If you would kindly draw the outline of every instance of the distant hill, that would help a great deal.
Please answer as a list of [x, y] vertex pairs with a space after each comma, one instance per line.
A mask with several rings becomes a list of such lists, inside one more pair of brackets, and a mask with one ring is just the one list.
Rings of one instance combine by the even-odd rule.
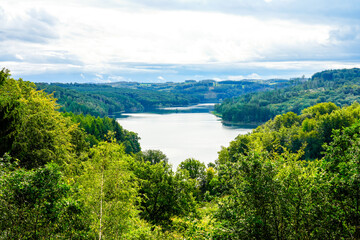
[[221, 104], [215, 106], [215, 111], [222, 116], [223, 120], [231, 122], [248, 123], [260, 123], [265, 122], [277, 115], [286, 113], [291, 111], [299, 115], [302, 110], [318, 103], [327, 102], [332, 102], [339, 106], [351, 105], [355, 101], [360, 101], [360, 68], [354, 68], [352, 69], [328, 70], [314, 74], [309, 80], [303, 81], [295, 78], [290, 86], [280, 89], [268, 91], [245, 94], [234, 98], [224, 100]]
[[108, 84], [66, 84], [54, 83], [50, 84], [38, 83], [37, 85], [38, 89], [42, 89], [48, 93], [53, 93], [58, 102], [62, 106], [60, 110], [70, 112], [88, 114], [95, 116], [110, 116], [117, 115], [122, 112], [137, 112], [152, 111], [160, 107], [185, 106], [198, 103], [219, 102], [226, 98], [237, 96], [251, 92], [262, 91], [289, 86], [290, 82], [285, 80], [277, 79], [272, 80], [255, 80], [233, 81], [223, 81], [219, 82], [212, 80], [206, 80], [198, 81], [192, 80], [179, 83], [173, 83], [169, 82], [163, 83], [120, 82]]
[[111, 83], [107, 85], [117, 88], [128, 88], [142, 90], [152, 90], [190, 96], [199, 99], [200, 102], [218, 102], [224, 100], [222, 99], [230, 98], [251, 92], [264, 91], [277, 88], [281, 88], [289, 85], [289, 81], [282, 79], [271, 79], [269, 80], [245, 80], [237, 81], [227, 80], [223, 81], [207, 80], [195, 81], [197, 80], [186, 80], [185, 82], [175, 83], [171, 82], [161, 83], [148, 83], [126, 82]]

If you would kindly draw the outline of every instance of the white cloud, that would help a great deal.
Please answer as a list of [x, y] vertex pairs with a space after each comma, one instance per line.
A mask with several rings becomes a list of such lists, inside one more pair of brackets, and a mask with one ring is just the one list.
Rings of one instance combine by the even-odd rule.
[[103, 79], [103, 76], [100, 74], [96, 73], [95, 76], [99, 79]]
[[165, 81], [166, 79], [164, 77], [160, 76], [158, 76], [158, 79], [162, 81]]
[[252, 79], [262, 79], [262, 77], [256, 73], [254, 73], [244, 76], [243, 75], [229, 76], [226, 78], [229, 80], [237, 80]]
[[17, 41], [37, 43], [45, 43], [49, 41], [58, 37], [56, 30], [57, 20], [54, 16], [50, 15], [47, 11], [35, 9], [34, 8], [18, 10], [13, 12], [12, 8], [8, 7], [4, 8], [0, 7], [0, 19], [1, 23], [0, 28], [1, 35], [0, 36], [0, 41]]
[[354, 25], [350, 26], [340, 26], [334, 29], [330, 32], [330, 40], [334, 42], [335, 43], [344, 42], [355, 41], [359, 41], [360, 39], [360, 25]]
[[[55, 16], [60, 22], [57, 30], [60, 38], [49, 45], [54, 51], [66, 51], [74, 55], [86, 64], [98, 64], [110, 62], [133, 62], [189, 64], [209, 62], [228, 62], [245, 61], [268, 58], [267, 52], [274, 48], [291, 47], [306, 44], [317, 45], [325, 43], [329, 36], [330, 27], [320, 25], [308, 25], [294, 22], [261, 20], [251, 17], [229, 15], [211, 12], [175, 11], [144, 10], [136, 12], [130, 12], [119, 9], [101, 9], [89, 7], [46, 6], [46, 11]], [[38, 46], [41, 50], [44, 46]]]
[[125, 80], [124, 77], [120, 76], [110, 76], [108, 77], [109, 81], [114, 82], [120, 81], [124, 81]]
[[[232, 3], [236, 7], [252, 8], [257, 6], [261, 9], [266, 8], [276, 12], [271, 6], [287, 5], [291, 2], [300, 7], [305, 3], [283, 0], [273, 1], [267, 0], [239, 1], [231, 0], [227, 2], [200, 0], [195, 1], [185, 0], [177, 0], [173, 2], [140, 0], [129, 1], [125, 0], [119, 1], [109, 0], [104, 3], [96, 0], [86, 1], [76, 1], [65, 0], [60, 4], [56, 1], [33, 0], [29, 1], [16, 1], [4, 0], [0, 10], [0, 47], [0, 51], [6, 59], [0, 59], [0, 64], [8, 66], [14, 72], [29, 73], [71, 71], [87, 74], [101, 73], [103, 77], [97, 79], [113, 80], [108, 75], [126, 79], [126, 74], [153, 74], [155, 79], [159, 76], [170, 81], [169, 75], [182, 74], [183, 66], [192, 66], [193, 73], [199, 65], [199, 73], [195, 73], [191, 76], [209, 76], [202, 71], [206, 69], [214, 71], [214, 78], [228, 76], [238, 78], [257, 78], [249, 74], [256, 72], [263, 76], [257, 69], [294, 70], [326, 66], [329, 61], [340, 66], [345, 65], [335, 61], [337, 59], [354, 60], [359, 61], [360, 56], [357, 45], [360, 30], [349, 23], [348, 27], [319, 21], [318, 23], [283, 18], [279, 18], [275, 15], [264, 17], [260, 14], [230, 14], [220, 9], [229, 8]], [[250, 70], [245, 73], [227, 73], [223, 76], [217, 76], [215, 70], [224, 65], [246, 67]], [[205, 10], [196, 7], [190, 8], [194, 6], [204, 6]], [[220, 7], [218, 12], [214, 6]], [[315, 62], [314, 66], [308, 63]]]
[[[149, 10], [135, 13], [123, 12], [119, 10], [85, 8], [80, 11], [84, 14], [78, 17], [80, 9], [69, 11], [62, 18], [63, 23], [60, 32], [62, 37], [54, 47], [69, 51], [86, 64], [99, 64], [111, 62], [135, 62], [181, 64], [193, 64], [211, 62], [232, 62], [270, 59], [274, 49], [281, 53], [281, 49], [296, 48], [300, 46], [309, 45], [315, 48], [327, 42], [329, 35], [330, 27], [321, 25], [307, 25], [294, 22], [278, 21], [264, 21], [250, 17], [235, 16], [216, 13], [209, 13], [185, 11], [159, 11]], [[93, 16], [97, 16], [95, 21]]]
[[23, 58], [20, 54], [15, 54], [15, 57], [20, 60], [24, 60], [24, 56]]
[[40, 63], [33, 63], [22, 61], [23, 62], [7, 61], [1, 61], [1, 67], [4, 67], [10, 70], [13, 75], [16, 75], [20, 77], [24, 75], [34, 75], [46, 73], [59, 73], [74, 72], [81, 71], [81, 68], [78, 66], [70, 64], [66, 64], [58, 63], [59, 64], [44, 63], [38, 64]]

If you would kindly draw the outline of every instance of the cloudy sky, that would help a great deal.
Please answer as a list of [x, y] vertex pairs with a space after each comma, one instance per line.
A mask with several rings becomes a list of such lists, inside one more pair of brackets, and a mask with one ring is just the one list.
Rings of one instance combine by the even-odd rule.
[[0, 0], [0, 66], [10, 69], [14, 77], [37, 82], [99, 82], [122, 81], [160, 82], [169, 81], [183, 81], [187, 79], [227, 79], [240, 80], [246, 78], [285, 78], [305, 76], [309, 77], [315, 72], [330, 69], [360, 67], [360, 5], [357, 0], [113, 0], [61, 0]]

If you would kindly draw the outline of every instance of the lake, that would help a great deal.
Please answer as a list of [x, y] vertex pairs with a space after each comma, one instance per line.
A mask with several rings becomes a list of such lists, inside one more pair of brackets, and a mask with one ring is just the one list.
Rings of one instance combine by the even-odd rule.
[[167, 155], [170, 164], [172, 164], [174, 169], [183, 161], [188, 158], [194, 158], [206, 164], [213, 162], [217, 159], [221, 146], [227, 147], [232, 140], [239, 134], [246, 134], [253, 129], [223, 125], [220, 118], [210, 113], [214, 104], [200, 104], [195, 106], [174, 108], [165, 108], [160, 110], [167, 114], [153, 113], [138, 113], [124, 114], [125, 117], [116, 119], [125, 129], [138, 133], [142, 150], [154, 149], [155, 150], [160, 150]]

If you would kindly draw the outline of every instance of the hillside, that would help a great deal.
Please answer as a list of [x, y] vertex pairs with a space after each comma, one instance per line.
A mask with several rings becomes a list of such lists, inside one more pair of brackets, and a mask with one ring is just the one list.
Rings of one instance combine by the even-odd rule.
[[127, 88], [143, 90], [152, 90], [164, 92], [169, 92], [174, 94], [189, 95], [198, 99], [202, 102], [217, 102], [227, 98], [229, 98], [247, 93], [261, 91], [265, 91], [270, 89], [279, 88], [289, 85], [289, 81], [281, 79], [270, 79], [268, 80], [246, 80], [236, 81], [228, 80], [224, 81], [206, 80], [197, 81], [195, 80], [187, 80], [183, 82], [173, 83], [175, 82], [157, 83], [148, 83], [126, 82], [120, 82], [109, 84], [114, 87], [121, 88]]
[[179, 83], [151, 83], [121, 82], [109, 84], [65, 84], [53, 83], [51, 84], [37, 83], [38, 89], [42, 89], [48, 93], [53, 93], [61, 107], [60, 111], [65, 111], [77, 113], [88, 114], [96, 116], [114, 116], [118, 115], [122, 112], [136, 112], [153, 111], [160, 107], [185, 106], [199, 103], [218, 102], [225, 98], [229, 98], [250, 92], [263, 91], [276, 88], [280, 88], [290, 85], [287, 80], [261, 80], [236, 81], [224, 81], [218, 82], [211, 80], [195, 81], [191, 80]]
[[48, 93], [52, 93], [57, 100], [61, 107], [60, 110], [80, 114], [89, 114], [95, 116], [114, 116], [118, 115], [122, 112], [140, 112], [153, 110], [161, 106], [173, 106], [195, 104], [200, 100], [186, 95], [172, 94], [165, 92], [160, 92], [152, 90], [142, 90], [126, 88], [114, 88], [108, 85], [96, 84], [49, 84], [37, 83], [37, 88], [43, 90]]
[[293, 86], [289, 86], [281, 89], [263, 92], [259, 92], [247, 94], [234, 98], [225, 100], [220, 104], [215, 107], [216, 112], [222, 116], [223, 120], [232, 122], [253, 123], [263, 123], [277, 115], [291, 111], [295, 113], [300, 114], [302, 110], [318, 103], [327, 102], [332, 102], [339, 106], [351, 105], [355, 101], [360, 101], [360, 69], [356, 68], [352, 69], [328, 70], [314, 74], [310, 80], [304, 82], [300, 81], [295, 82]]

